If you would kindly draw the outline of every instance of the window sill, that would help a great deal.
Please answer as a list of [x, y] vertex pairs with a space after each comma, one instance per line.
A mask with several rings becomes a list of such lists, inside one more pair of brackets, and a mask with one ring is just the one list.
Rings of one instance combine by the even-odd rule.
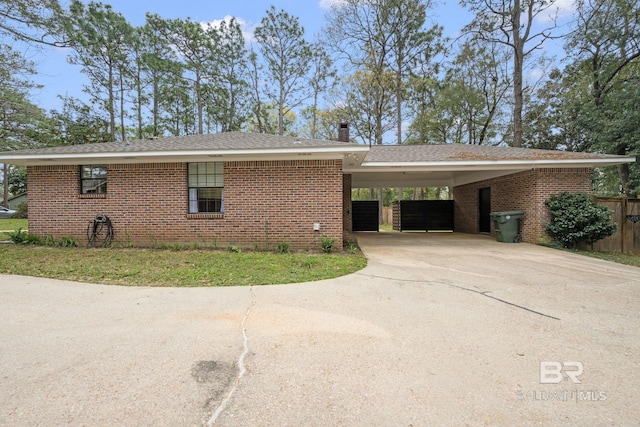
[[221, 213], [190, 213], [185, 217], [188, 219], [196, 219], [194, 220], [203, 219], [223, 219], [225, 214]]
[[78, 198], [81, 199], [105, 199], [107, 198], [107, 194], [105, 193], [94, 194], [90, 193], [91, 194], [78, 194]]

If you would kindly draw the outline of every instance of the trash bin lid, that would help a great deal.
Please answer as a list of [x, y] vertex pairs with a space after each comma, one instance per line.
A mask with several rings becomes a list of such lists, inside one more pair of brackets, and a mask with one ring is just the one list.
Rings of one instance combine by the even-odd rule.
[[523, 211], [504, 211], [502, 212], [494, 212], [490, 213], [490, 216], [494, 216], [498, 217], [503, 216], [520, 216], [524, 215], [525, 212]]

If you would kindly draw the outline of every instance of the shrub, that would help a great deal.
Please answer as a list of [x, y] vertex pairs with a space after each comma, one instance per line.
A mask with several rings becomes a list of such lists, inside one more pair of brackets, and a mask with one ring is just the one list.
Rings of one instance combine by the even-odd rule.
[[24, 244], [39, 245], [43, 245], [43, 240], [40, 236], [32, 234], [26, 233], [26, 234], [25, 238], [23, 242]]
[[12, 242], [16, 244], [24, 244], [28, 236], [28, 233], [20, 228], [18, 230], [5, 233], [9, 236], [9, 237]]
[[237, 246], [233, 245], [229, 245], [228, 247], [227, 245], [227, 251], [234, 253], [240, 253], [243, 251]]
[[13, 216], [13, 218], [27, 219], [28, 217], [28, 206], [26, 202], [24, 202], [17, 205], [15, 211], [16, 209], [16, 212]]
[[63, 236], [65, 237], [62, 237], [56, 242], [56, 246], [63, 247], [76, 247], [78, 246], [78, 242], [75, 238], [68, 236]]
[[338, 239], [328, 237], [324, 235], [321, 239], [321, 243], [322, 251], [325, 253], [331, 253], [333, 250], [333, 246], [337, 240]]
[[584, 193], [572, 193], [564, 192], [549, 199], [544, 203], [548, 208], [551, 220], [546, 226], [546, 232], [560, 244], [565, 247], [575, 248], [579, 243], [584, 242], [590, 244], [613, 234], [616, 229], [616, 224], [611, 224], [611, 212], [609, 208], [596, 204], [590, 196]]
[[31, 234], [19, 228], [18, 230], [7, 233], [11, 241], [16, 244], [22, 244], [26, 245], [28, 244], [41, 246], [62, 247], [74, 247], [78, 246], [78, 241], [74, 237], [66, 236], [57, 240], [52, 236], [50, 235], [43, 238], [37, 235]]
[[41, 242], [43, 246], [48, 246], [52, 247], [57, 246], [57, 243], [55, 239], [52, 235], [48, 235], [44, 237]]
[[282, 242], [277, 244], [276, 251], [278, 253], [284, 254], [285, 253], [289, 253], [289, 244], [287, 243]]

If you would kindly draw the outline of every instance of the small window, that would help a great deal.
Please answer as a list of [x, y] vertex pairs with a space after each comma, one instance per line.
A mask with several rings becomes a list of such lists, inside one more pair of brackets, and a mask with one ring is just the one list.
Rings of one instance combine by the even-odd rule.
[[81, 176], [81, 194], [107, 194], [107, 165], [83, 165], [80, 172]]
[[224, 162], [207, 163], [188, 163], [189, 210], [189, 213], [220, 213], [224, 211], [223, 187], [224, 169]]

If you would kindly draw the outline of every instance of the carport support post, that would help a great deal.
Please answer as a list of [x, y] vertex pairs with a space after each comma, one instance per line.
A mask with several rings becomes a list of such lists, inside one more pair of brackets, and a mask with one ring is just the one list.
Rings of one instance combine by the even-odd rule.
[[[628, 220], [626, 219], [626, 215], [628, 212], [628, 197], [622, 198], [620, 219], [619, 226], [620, 226], [621, 246], [622, 253], [626, 254], [630, 253], [630, 247], [632, 247], [632, 242], [627, 241], [627, 236]], [[629, 233], [631, 238], [631, 233]]]
[[378, 222], [380, 226], [383, 222], [383, 190], [382, 188], [378, 188]]
[[8, 202], [8, 164], [4, 162], [3, 167], [3, 201], [2, 205], [7, 208], [9, 207]]

